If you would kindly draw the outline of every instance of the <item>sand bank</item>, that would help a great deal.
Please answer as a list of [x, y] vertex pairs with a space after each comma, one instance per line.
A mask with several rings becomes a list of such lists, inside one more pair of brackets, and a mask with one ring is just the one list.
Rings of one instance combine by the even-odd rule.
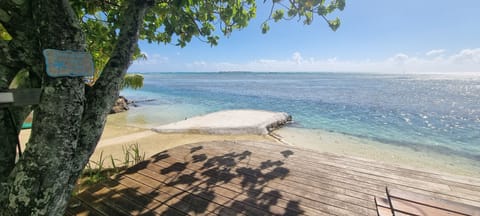
[[184, 133], [207, 134], [245, 134], [266, 135], [272, 130], [277, 128], [291, 121], [291, 116], [286, 113], [280, 112], [275, 112], [259, 110], [225, 110], [223, 111], [215, 112], [200, 116], [198, 116], [181, 121], [156, 127], [152, 130], [162, 133]]

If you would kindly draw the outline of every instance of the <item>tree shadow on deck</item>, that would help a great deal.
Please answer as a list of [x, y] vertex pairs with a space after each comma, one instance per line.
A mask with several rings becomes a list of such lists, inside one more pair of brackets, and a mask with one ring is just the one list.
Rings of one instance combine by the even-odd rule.
[[300, 206], [300, 201], [286, 199], [283, 194], [291, 186], [281, 181], [291, 173], [285, 165], [288, 158], [295, 153], [289, 150], [278, 152], [267, 152], [271, 159], [259, 156], [248, 150], [239, 151], [227, 150], [227, 145], [200, 143], [200, 144], [174, 148], [169, 151], [164, 151], [116, 176], [112, 180], [88, 189], [77, 196], [83, 201], [83, 208], [89, 208], [98, 210], [103, 213], [121, 215], [139, 214], [148, 215], [218, 214], [223, 215], [300, 215], [304, 213]]

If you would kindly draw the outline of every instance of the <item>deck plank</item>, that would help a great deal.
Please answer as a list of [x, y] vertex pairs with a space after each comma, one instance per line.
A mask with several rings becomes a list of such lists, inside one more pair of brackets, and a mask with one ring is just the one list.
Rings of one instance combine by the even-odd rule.
[[[356, 193], [357, 197], [350, 195], [356, 192], [339, 187], [335, 187], [315, 182], [313, 176], [310, 178], [304, 178], [297, 181], [298, 182], [292, 181], [290, 177], [297, 175], [294, 173], [290, 173], [289, 176], [281, 180], [270, 182], [265, 186], [282, 190], [286, 193], [292, 193], [297, 194], [294, 196], [304, 196], [304, 194], [315, 194], [319, 196], [311, 199], [321, 199], [325, 202], [330, 201], [331, 203], [335, 203], [342, 208], [350, 207], [350, 203], [355, 204], [350, 208], [357, 208], [356, 204], [366, 208], [374, 209], [373, 205], [370, 201], [374, 199], [372, 195]], [[164, 168], [168, 167], [169, 164], [182, 159], [173, 157], [161, 162], [156, 162], [155, 165], [159, 165]], [[244, 178], [250, 177], [253, 182], [255, 177], [251, 170], [243, 170], [238, 173], [244, 174]], [[202, 168], [191, 163], [187, 168], [188, 169], [197, 170]], [[259, 165], [253, 160], [249, 160], [249, 165], [254, 167]], [[295, 184], [295, 191], [290, 187]], [[240, 163], [236, 167], [242, 167]], [[269, 177], [268, 173], [265, 177]]]
[[[405, 172], [394, 174], [387, 171], [378, 171], [374, 168], [369, 168], [369, 165], [357, 166], [352, 163], [347, 163], [330, 158], [322, 153], [320, 153], [321, 157], [318, 157], [319, 152], [316, 157], [311, 157], [306, 153], [310, 154], [313, 152], [305, 152], [306, 155], [303, 154], [299, 157], [292, 155], [295, 159], [294, 163], [309, 163], [319, 165], [326, 165], [330, 168], [336, 168], [341, 170], [348, 174], [352, 174], [356, 177], [362, 177], [368, 181], [380, 181], [381, 185], [387, 182], [393, 185], [397, 185], [400, 187], [413, 187], [416, 191], [421, 193], [422, 190], [430, 195], [434, 193], [447, 199], [454, 199], [460, 202], [464, 201], [470, 204], [475, 205], [480, 204], [480, 196], [476, 195], [480, 193], [475, 190], [465, 189], [472, 192], [471, 193], [467, 193], [460, 191], [454, 191], [449, 185], [441, 183], [436, 183], [436, 178], [432, 178], [424, 180], [415, 177], [415, 174], [411, 177], [405, 177], [406, 173]], [[256, 151], [260, 154], [265, 151], [273, 149], [279, 151], [278, 147], [270, 144], [266, 144], [256, 147], [262, 150]], [[232, 146], [230, 146], [231, 150], [239, 150]], [[448, 195], [444, 194], [441, 194], [448, 190]], [[247, 142], [241, 144], [252, 145]], [[329, 172], [335, 172], [335, 170], [330, 169]], [[475, 188], [480, 187], [478, 184]]]
[[[94, 210], [91, 215], [126, 215], [130, 214], [159, 215], [335, 215], [378, 215], [374, 199], [385, 200], [385, 187], [409, 191], [431, 197], [462, 203], [466, 206], [480, 207], [480, 181], [466, 177], [458, 177], [420, 171], [402, 167], [397, 167], [357, 158], [353, 158], [326, 153], [322, 153], [288, 146], [268, 143], [241, 141], [219, 141], [184, 145], [162, 152], [143, 162], [113, 177], [109, 181], [91, 188], [79, 194], [75, 199], [81, 200], [82, 204], [78, 212], [88, 212]], [[65, 215], [75, 215], [75, 209], [69, 209]], [[382, 213], [388, 215], [388, 207], [379, 209]], [[395, 205], [402, 205], [401, 200], [395, 199]]]
[[70, 216], [70, 215], [87, 216], [87, 215], [92, 216], [106, 216], [94, 208], [90, 207], [89, 205], [85, 205], [81, 200], [76, 197], [72, 197], [66, 210], [66, 211], [65, 215]]
[[447, 200], [438, 199], [422, 195], [400, 190], [394, 189], [389, 189], [389, 193], [390, 197], [394, 198], [397, 202], [401, 202], [401, 200], [406, 200], [426, 206], [429, 206], [446, 211], [455, 212], [461, 215], [480, 215], [480, 207], [469, 206], [459, 203], [452, 202]]
[[[269, 197], [269, 192], [273, 193], [278, 190], [284, 189], [282, 192], [282, 196], [294, 199], [296, 198], [300, 200], [304, 201], [305, 205], [310, 204], [309, 206], [301, 206], [311, 208], [310, 211], [311, 213], [313, 208], [319, 208], [318, 201], [311, 201], [312, 198], [308, 198], [311, 200], [304, 200], [306, 199], [302, 192], [310, 194], [316, 194], [312, 191], [309, 191], [291, 192], [291, 186], [294, 185], [299, 186], [298, 184], [282, 185], [276, 185], [271, 182], [266, 184], [263, 189], [266, 197]], [[243, 180], [236, 178], [227, 183], [224, 183], [220, 181], [218, 186], [222, 185], [230, 190], [233, 190], [238, 193], [243, 193], [244, 189], [241, 185]], [[340, 214], [354, 213], [352, 212], [346, 212], [345, 210], [341, 210], [346, 207], [343, 203], [338, 204], [342, 207], [329, 206], [328, 210], [322, 208], [318, 210], [323, 211], [333, 212], [338, 211], [339, 215]], [[275, 202], [279, 207], [284, 208], [289, 203], [281, 198]], [[168, 163], [164, 164], [165, 162], [160, 163], [156, 162], [153, 166], [157, 166], [163, 169], [170, 167]], [[325, 196], [321, 196], [320, 198], [322, 202], [331, 201], [331, 197]], [[248, 181], [255, 181], [254, 176], [248, 176], [248, 173], [243, 179], [251, 179]], [[192, 167], [191, 170], [198, 170], [200, 167]], [[339, 203], [340, 200], [338, 199], [333, 201]], [[157, 176], [153, 178], [161, 178], [163, 177]], [[340, 208], [334, 211], [333, 208]], [[371, 209], [374, 209], [373, 205], [371, 205]], [[352, 208], [358, 208], [356, 205]], [[145, 173], [145, 170], [140, 171]], [[163, 163], [163, 166], [159, 165]], [[349, 205], [347, 202], [347, 208]], [[316, 212], [319, 214], [321, 212]], [[315, 199], [319, 197], [313, 198]]]

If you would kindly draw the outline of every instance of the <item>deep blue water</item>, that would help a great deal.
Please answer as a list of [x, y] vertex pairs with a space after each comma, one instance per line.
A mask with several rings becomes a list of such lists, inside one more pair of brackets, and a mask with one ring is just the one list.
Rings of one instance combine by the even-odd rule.
[[133, 99], [155, 98], [156, 102], [144, 105], [151, 106], [162, 104], [180, 104], [201, 107], [195, 115], [218, 110], [248, 108], [287, 112], [293, 116], [296, 127], [300, 127], [325, 130], [396, 144], [440, 149], [444, 152], [453, 152], [463, 154], [480, 160], [480, 77], [462, 77], [431, 75], [387, 75], [365, 74], [311, 73], [145, 73], [145, 87], [138, 91], [126, 90], [121, 93]]

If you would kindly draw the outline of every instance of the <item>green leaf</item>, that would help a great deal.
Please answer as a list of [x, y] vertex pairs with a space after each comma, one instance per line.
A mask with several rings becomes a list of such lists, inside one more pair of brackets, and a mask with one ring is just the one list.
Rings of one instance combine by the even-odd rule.
[[345, 0], [336, 0], [336, 7], [341, 11], [343, 11], [345, 7], [346, 3], [345, 4]]
[[338, 17], [334, 20], [329, 20], [328, 23], [330, 27], [333, 31], [335, 31], [339, 28], [340, 24], [340, 19]]
[[336, 9], [336, 5], [335, 2], [332, 1], [326, 8], [326, 10], [327, 14], [331, 13]]
[[270, 27], [269, 28], [268, 22], [267, 24], [266, 22], [262, 24], [262, 33], [265, 34], [269, 31]]
[[125, 75], [121, 88], [127, 88], [138, 89], [143, 87], [144, 79], [144, 78], [142, 75], [138, 74], [129, 74]]
[[210, 46], [214, 46], [218, 45], [218, 41], [219, 37], [217, 36], [209, 36], [208, 38], [207, 36], [208, 43], [212, 45]]
[[13, 39], [12, 37], [0, 22], [0, 40], [2, 40], [9, 41]]
[[328, 13], [327, 8], [324, 6], [322, 5], [318, 7], [317, 11], [318, 15], [323, 16], [327, 15]]
[[290, 8], [287, 13], [289, 17], [293, 17], [297, 15], [298, 11], [294, 8]]
[[276, 10], [273, 15], [273, 18], [275, 22], [277, 22], [282, 19], [284, 15], [284, 11], [282, 10]]
[[304, 24], [306, 25], [310, 25], [312, 23], [313, 19], [313, 13], [309, 12], [307, 12], [305, 13], [305, 17]]

